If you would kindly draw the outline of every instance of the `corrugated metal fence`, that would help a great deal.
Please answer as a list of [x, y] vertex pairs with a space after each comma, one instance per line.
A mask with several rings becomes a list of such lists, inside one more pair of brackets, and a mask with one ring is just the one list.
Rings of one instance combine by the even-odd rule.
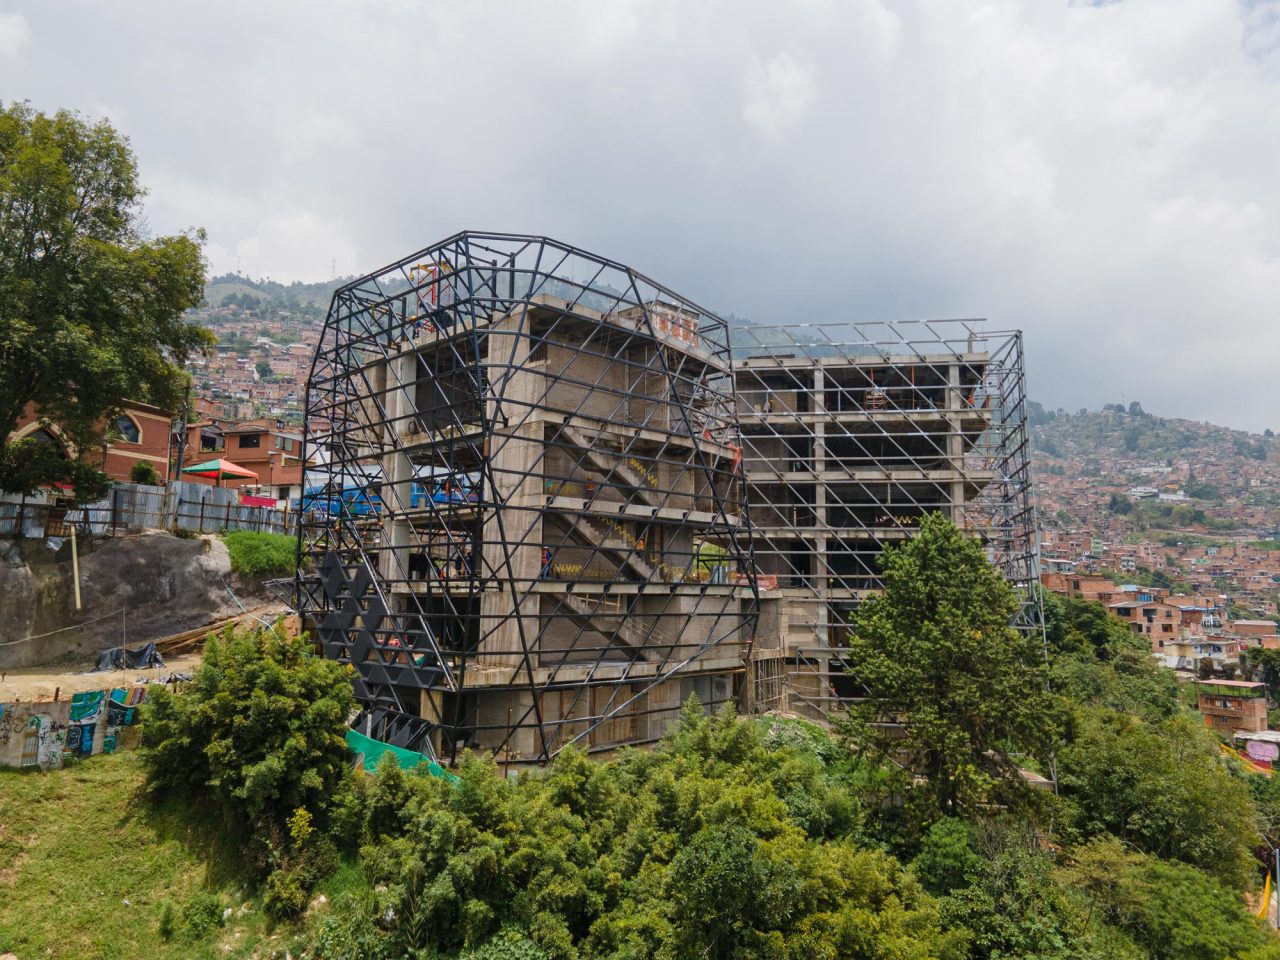
[[286, 533], [291, 521], [288, 511], [240, 505], [238, 491], [183, 481], [170, 483], [165, 487], [125, 483], [116, 484], [104, 499], [96, 503], [72, 506], [18, 502], [0, 502], [0, 538], [40, 538], [69, 535], [71, 525], [76, 525], [79, 535], [107, 536], [151, 529], [184, 529], [199, 533], [214, 533], [224, 530], [246, 530]]

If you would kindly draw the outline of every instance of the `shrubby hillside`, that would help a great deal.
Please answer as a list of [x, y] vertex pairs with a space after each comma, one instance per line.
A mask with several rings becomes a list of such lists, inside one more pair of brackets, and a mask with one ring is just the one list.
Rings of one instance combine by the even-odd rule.
[[[1097, 604], [1051, 600], [1046, 643], [1011, 638], [1004, 613], [1012, 595], [972, 543], [938, 517], [887, 563], [885, 597], [863, 606], [850, 637], [865, 662], [866, 704], [828, 729], [789, 717], [706, 716], [694, 701], [661, 746], [601, 762], [569, 748], [546, 770], [505, 779], [489, 757], [468, 757], [452, 781], [385, 765], [371, 776], [353, 774], [342, 736], [351, 694], [343, 667], [313, 658], [305, 644], [260, 632], [218, 639], [192, 683], [178, 695], [157, 697], [148, 711], [146, 769], [153, 805], [135, 808], [134, 819], [191, 823], [187, 848], [223, 866], [207, 874], [205, 887], [156, 891], [135, 914], [135, 955], [285, 956], [319, 958], [761, 958], [1257, 960], [1280, 957], [1280, 943], [1249, 911], [1270, 858], [1261, 837], [1280, 823], [1280, 785], [1247, 775], [1227, 758], [1183, 701], [1173, 676]], [[57, 909], [47, 889], [16, 884], [0, 914], [0, 948], [20, 953], [51, 943], [25, 933], [10, 918]], [[1059, 792], [1029, 787], [1027, 770], [1056, 775]]]

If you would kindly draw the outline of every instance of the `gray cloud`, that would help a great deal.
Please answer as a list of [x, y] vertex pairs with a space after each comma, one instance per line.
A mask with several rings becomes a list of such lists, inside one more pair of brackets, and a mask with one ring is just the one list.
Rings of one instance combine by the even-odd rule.
[[1280, 4], [1272, 0], [1136, 0], [1107, 4], [934, 0], [808, 0], [787, 4], [664, 1], [447, 3], [380, 0], [296, 3], [34, 2], [0, 7], [0, 90], [46, 109], [65, 106], [108, 116], [132, 137], [150, 190], [149, 221], [159, 232], [204, 225], [213, 267], [298, 280], [366, 270], [463, 227], [547, 233], [630, 263], [713, 308], [761, 320], [882, 319], [987, 315], [995, 326], [1026, 329], [1031, 393], [1056, 407], [1138, 399], [1150, 410], [1251, 428], [1280, 427], [1280, 331]]

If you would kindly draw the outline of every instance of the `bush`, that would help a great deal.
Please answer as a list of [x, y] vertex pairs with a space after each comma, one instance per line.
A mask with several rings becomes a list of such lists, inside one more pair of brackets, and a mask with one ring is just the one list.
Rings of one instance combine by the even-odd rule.
[[147, 461], [138, 461], [131, 467], [129, 477], [131, 482], [138, 484], [155, 486], [161, 484], [161, 478], [154, 466]]
[[377, 906], [370, 895], [363, 896], [346, 893], [334, 899], [331, 909], [319, 919], [310, 947], [311, 960], [388, 960], [392, 957], [390, 939], [376, 927], [374, 918], [378, 913]]
[[282, 869], [274, 870], [267, 878], [263, 893], [263, 905], [268, 914], [277, 919], [292, 919], [301, 915], [307, 907], [310, 886], [305, 871], [297, 869]]
[[1075, 740], [1057, 755], [1067, 833], [1082, 840], [1108, 833], [1148, 853], [1197, 866], [1227, 885], [1242, 889], [1251, 886], [1258, 869], [1252, 850], [1257, 834], [1257, 815], [1247, 786], [1230, 772], [1221, 759], [1217, 739], [1190, 716], [1180, 715], [1156, 724], [1145, 723], [1131, 716], [1103, 709], [1079, 711]]
[[658, 750], [628, 752], [611, 764], [595, 763], [574, 749], [564, 750], [545, 774], [505, 780], [490, 757], [465, 760], [457, 785], [385, 764], [369, 781], [362, 856], [370, 882], [388, 888], [391, 955], [454, 954], [474, 960], [562, 960], [585, 957], [774, 957], [784, 960], [846, 956], [955, 957], [962, 938], [941, 930], [932, 900], [892, 856], [859, 847], [863, 816], [837, 765], [827, 766], [804, 747], [768, 746], [766, 724], [736, 719], [730, 710], [712, 720], [692, 700], [679, 730]]
[[251, 578], [283, 577], [293, 575], [297, 564], [297, 540], [289, 535], [248, 531], [232, 531], [221, 534], [229, 552], [232, 569], [236, 574]]
[[175, 908], [171, 902], [166, 901], [163, 905], [158, 925], [158, 931], [162, 939], [166, 942], [172, 940], [177, 931], [177, 916]]
[[1065, 872], [1068, 882], [1092, 901], [1093, 911], [1110, 925], [1128, 933], [1155, 960], [1219, 960], [1262, 945], [1267, 941], [1260, 926], [1247, 912], [1238, 893], [1194, 867], [1166, 861], [1128, 849], [1113, 837], [1101, 838], [1070, 852], [1071, 865]]
[[195, 894], [184, 904], [182, 916], [184, 934], [187, 939], [194, 941], [202, 940], [222, 924], [222, 906], [217, 896], [207, 892], [200, 892]]
[[506, 928], [477, 948], [460, 952], [458, 960], [548, 960], [547, 954], [541, 949], [523, 932], [514, 928]]
[[1123, 933], [1104, 926], [1079, 893], [1064, 884], [1050, 857], [1014, 824], [989, 824], [974, 834], [977, 859], [968, 867], [969, 884], [952, 891], [941, 899], [941, 913], [948, 925], [965, 930], [972, 960], [1011, 960], [1016, 957], [1055, 960], [1143, 960], [1144, 955]]
[[189, 684], [176, 694], [160, 686], [150, 693], [144, 711], [144, 755], [149, 789], [155, 798], [173, 796], [201, 807], [202, 815], [219, 817], [232, 840], [241, 846], [245, 864], [261, 877], [281, 868], [296, 872], [307, 885], [334, 864], [333, 847], [326, 835], [331, 809], [342, 804], [351, 779], [345, 732], [355, 702], [345, 666], [313, 656], [307, 638], [283, 639], [270, 630], [236, 631], [230, 628], [207, 644], [203, 661]]
[[944, 894], [965, 886], [980, 872], [984, 862], [973, 846], [974, 828], [970, 823], [954, 818], [943, 818], [932, 825], [923, 839], [920, 852], [912, 863], [913, 871], [932, 893]]

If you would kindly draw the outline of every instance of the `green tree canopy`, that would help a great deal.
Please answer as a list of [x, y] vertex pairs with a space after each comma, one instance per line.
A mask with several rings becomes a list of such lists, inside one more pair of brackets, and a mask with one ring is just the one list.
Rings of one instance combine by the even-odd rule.
[[1231, 773], [1219, 755], [1218, 740], [1192, 715], [1179, 714], [1158, 723], [1149, 723], [1131, 715], [1101, 709], [1080, 711], [1074, 740], [1058, 754], [1067, 830], [1085, 839], [1108, 833], [1156, 856], [1186, 862], [1239, 889], [1250, 886], [1259, 868], [1251, 852], [1258, 839], [1258, 818], [1245, 782]]
[[[140, 204], [144, 193], [129, 144], [106, 120], [92, 122], [64, 110], [48, 116], [23, 103], [0, 108], [0, 486], [23, 492], [48, 481], [49, 463], [35, 464], [32, 444], [8, 441], [27, 407], [54, 424], [79, 454], [98, 447], [105, 423], [127, 398], [173, 409], [179, 404], [187, 356], [213, 345], [212, 334], [184, 317], [185, 310], [202, 302], [204, 273], [201, 235], [146, 237]], [[62, 480], [83, 481], [65, 459]]]
[[286, 640], [271, 630], [236, 632], [230, 628], [205, 646], [203, 660], [189, 684], [176, 695], [161, 686], [150, 692], [145, 710], [144, 743], [149, 785], [153, 794], [199, 803], [242, 843], [248, 863], [260, 872], [285, 866], [313, 824], [322, 828], [349, 786], [349, 752], [344, 735], [355, 702], [346, 668], [335, 661], [315, 657], [306, 638]]
[[545, 774], [508, 779], [498, 776], [493, 759], [467, 758], [455, 786], [383, 763], [368, 789], [361, 853], [370, 882], [385, 886], [393, 956], [447, 956], [484, 943], [507, 926], [525, 932], [548, 959], [604, 958], [834, 960], [845, 957], [951, 960], [964, 958], [964, 931], [942, 931], [933, 900], [894, 858], [859, 842], [862, 815], [851, 801], [840, 762], [827, 766], [807, 747], [769, 742], [759, 721], [740, 721], [728, 710], [710, 719], [693, 700], [677, 729], [655, 751], [626, 751], [612, 764], [593, 763], [574, 748], [561, 752]]
[[[988, 799], [996, 783], [1016, 779], [1015, 755], [1047, 758], [1058, 738], [1060, 707], [1047, 688], [1044, 650], [1038, 636], [1024, 635], [1010, 626], [1019, 601], [1013, 589], [986, 560], [981, 544], [938, 513], [924, 519], [917, 536], [884, 554], [884, 594], [864, 601], [857, 611], [850, 637], [851, 673], [865, 688], [867, 698], [851, 711], [855, 737], [885, 755], [896, 757], [926, 780], [916, 792], [927, 797], [924, 819], [967, 811]], [[885, 722], [898, 720], [901, 730]]]

